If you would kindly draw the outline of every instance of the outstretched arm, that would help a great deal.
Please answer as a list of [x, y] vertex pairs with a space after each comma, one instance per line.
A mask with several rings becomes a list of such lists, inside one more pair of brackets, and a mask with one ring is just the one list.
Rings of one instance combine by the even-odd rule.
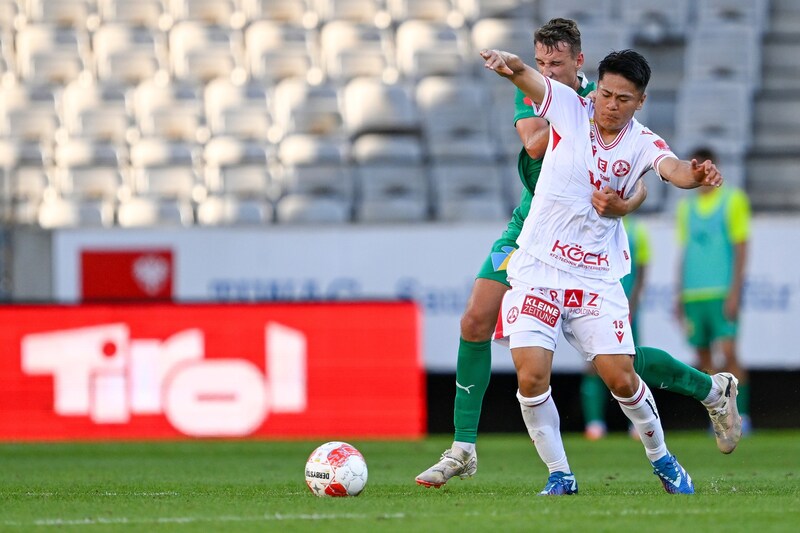
[[485, 68], [495, 71], [499, 76], [507, 78], [519, 88], [527, 96], [536, 104], [541, 104], [544, 98], [545, 90], [545, 84], [543, 76], [534, 68], [526, 64], [517, 56], [508, 52], [497, 50], [483, 50], [479, 53], [485, 61]]
[[695, 158], [690, 161], [682, 160], [672, 157], [668, 157], [661, 162], [658, 170], [662, 178], [679, 188], [686, 189], [690, 189], [705, 185], [718, 187], [722, 185], [723, 177], [715, 165], [709, 159], [699, 164]]

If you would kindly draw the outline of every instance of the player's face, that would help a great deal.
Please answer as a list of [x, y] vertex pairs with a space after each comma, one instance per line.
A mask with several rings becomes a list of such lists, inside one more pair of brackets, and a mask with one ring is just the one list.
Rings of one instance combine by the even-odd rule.
[[583, 64], [584, 57], [582, 52], [578, 53], [574, 58], [570, 46], [566, 43], [561, 42], [556, 47], [549, 49], [541, 43], [535, 43], [535, 58], [538, 71], [543, 75], [577, 89], [577, 74]]
[[632, 118], [636, 110], [641, 109], [645, 99], [646, 95], [641, 91], [630, 81], [618, 74], [607, 73], [598, 83], [595, 102], [595, 121], [600, 129], [613, 133], [620, 131]]

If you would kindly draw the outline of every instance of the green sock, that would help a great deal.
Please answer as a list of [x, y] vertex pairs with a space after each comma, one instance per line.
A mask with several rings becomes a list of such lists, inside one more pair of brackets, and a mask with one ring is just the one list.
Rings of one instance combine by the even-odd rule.
[[663, 389], [686, 396], [690, 396], [699, 401], [703, 401], [711, 391], [712, 381], [710, 376], [694, 368], [679, 361], [663, 350], [649, 347], [637, 347], [634, 362], [634, 369], [651, 389]]
[[738, 389], [737, 400], [737, 406], [740, 414], [749, 416], [750, 396], [750, 388], [749, 383], [740, 383], [737, 388]]
[[590, 374], [585, 374], [582, 379], [580, 389], [581, 399], [585, 424], [592, 422], [601, 422], [605, 423], [605, 410], [609, 395], [608, 389], [602, 380], [598, 375]]
[[491, 341], [477, 342], [470, 342], [460, 338], [457, 362], [456, 391], [454, 410], [455, 441], [475, 443], [477, 438], [478, 426], [483, 398], [488, 387], [491, 373]]

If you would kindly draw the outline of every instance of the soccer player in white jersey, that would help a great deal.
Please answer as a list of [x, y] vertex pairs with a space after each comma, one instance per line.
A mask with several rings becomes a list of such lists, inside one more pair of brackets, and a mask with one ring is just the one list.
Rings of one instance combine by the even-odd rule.
[[520, 246], [509, 262], [507, 273], [512, 286], [503, 299], [499, 337], [508, 339], [519, 382], [518, 398], [528, 432], [551, 475], [541, 495], [577, 494], [578, 487], [561, 440], [558, 412], [550, 394], [550, 375], [559, 326], [567, 338], [591, 362], [639, 434], [653, 468], [668, 493], [694, 493], [693, 480], [667, 448], [661, 423], [652, 394], [633, 369], [634, 343], [630, 332], [628, 303], [619, 280], [631, 270], [627, 237], [620, 219], [600, 217], [591, 204], [592, 192], [609, 186], [624, 198], [645, 173], [653, 168], [662, 179], [680, 188], [721, 185], [722, 177], [712, 162], [680, 161], [662, 139], [633, 119], [634, 112], [643, 105], [651, 71], [644, 57], [632, 50], [613, 52], [601, 61], [595, 102], [577, 95], [573, 89], [543, 76], [512, 53], [484, 49], [485, 66], [514, 83], [535, 103], [537, 115], [550, 121], [551, 135], [530, 212], [516, 243]]

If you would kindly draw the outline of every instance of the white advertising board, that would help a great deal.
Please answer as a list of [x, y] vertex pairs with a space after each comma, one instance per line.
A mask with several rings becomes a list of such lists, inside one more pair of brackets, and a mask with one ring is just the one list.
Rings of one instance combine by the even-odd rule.
[[[492, 224], [297, 227], [160, 229], [156, 230], [59, 230], [53, 236], [54, 297], [60, 302], [80, 301], [80, 257], [83, 250], [171, 249], [174, 258], [173, 295], [177, 301], [227, 302], [284, 300], [415, 299], [423, 310], [425, 364], [429, 371], [454, 371], [459, 333], [459, 321], [476, 272], [504, 225], [500, 222]], [[792, 266], [800, 262], [800, 220], [796, 217], [758, 217], [754, 220], [739, 344], [743, 363], [752, 368], [800, 368], [800, 272]], [[665, 349], [683, 361], [692, 362], [692, 354], [673, 315], [676, 252], [672, 217], [644, 218], [653, 246], [653, 258], [647, 280], [641, 318], [642, 336], [640, 343]], [[562, 339], [553, 364], [557, 371], [576, 371], [582, 368], [581, 358]], [[504, 348], [494, 347], [493, 369], [513, 372], [510, 356]]]

